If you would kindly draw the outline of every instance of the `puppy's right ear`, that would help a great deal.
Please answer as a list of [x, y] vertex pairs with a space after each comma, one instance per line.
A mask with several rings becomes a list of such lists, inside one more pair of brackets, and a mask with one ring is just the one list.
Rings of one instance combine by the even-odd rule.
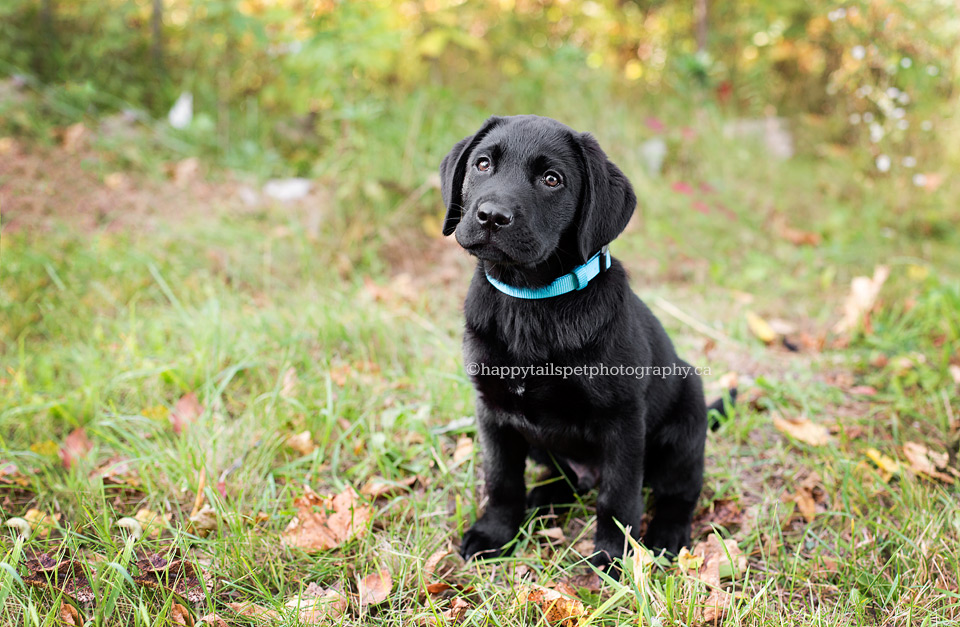
[[494, 116], [488, 119], [478, 132], [459, 141], [442, 161], [440, 167], [441, 192], [442, 198], [447, 210], [442, 232], [444, 236], [448, 236], [454, 232], [464, 212], [462, 194], [467, 165], [467, 158], [487, 133], [503, 121], [502, 117]]

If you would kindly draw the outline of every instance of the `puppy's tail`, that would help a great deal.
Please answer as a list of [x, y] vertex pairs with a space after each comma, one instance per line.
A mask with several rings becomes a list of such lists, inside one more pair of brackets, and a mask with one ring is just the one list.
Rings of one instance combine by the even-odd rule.
[[722, 396], [707, 406], [708, 426], [711, 431], [715, 431], [733, 415], [733, 409], [737, 396], [737, 388], [733, 387], [728, 390], [728, 393]]

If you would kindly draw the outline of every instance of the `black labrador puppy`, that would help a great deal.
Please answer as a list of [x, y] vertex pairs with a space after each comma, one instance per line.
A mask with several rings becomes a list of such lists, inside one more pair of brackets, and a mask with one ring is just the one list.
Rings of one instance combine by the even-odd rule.
[[[633, 188], [620, 169], [609, 160], [594, 138], [548, 118], [528, 115], [489, 118], [478, 132], [458, 142], [440, 164], [442, 196], [447, 209], [443, 231], [479, 260], [465, 303], [464, 358], [477, 392], [476, 406], [488, 497], [485, 512], [462, 538], [463, 558], [500, 556], [515, 537], [529, 510], [574, 502], [574, 494], [599, 486], [594, 564], [604, 567], [623, 554], [626, 539], [618, 523], [637, 538], [644, 509], [643, 486], [652, 489], [655, 511], [642, 542], [650, 549], [675, 554], [690, 540], [691, 519], [701, 490], [707, 414], [700, 378], [677, 355], [664, 329], [646, 305], [631, 291], [622, 264], [610, 258], [605, 247], [624, 230], [637, 204]], [[526, 494], [524, 474], [527, 456], [549, 468], [546, 480]]]

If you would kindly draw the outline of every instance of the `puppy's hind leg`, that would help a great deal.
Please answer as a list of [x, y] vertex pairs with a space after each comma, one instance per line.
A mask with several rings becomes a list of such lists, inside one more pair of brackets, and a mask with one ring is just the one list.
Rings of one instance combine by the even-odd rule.
[[655, 512], [643, 540], [646, 547], [657, 553], [663, 550], [672, 555], [677, 555], [682, 547], [689, 544], [692, 518], [702, 489], [704, 462], [704, 448], [707, 426], [706, 410], [699, 378], [686, 379], [683, 392], [657, 432], [648, 435], [645, 473], [647, 482], [653, 493]]

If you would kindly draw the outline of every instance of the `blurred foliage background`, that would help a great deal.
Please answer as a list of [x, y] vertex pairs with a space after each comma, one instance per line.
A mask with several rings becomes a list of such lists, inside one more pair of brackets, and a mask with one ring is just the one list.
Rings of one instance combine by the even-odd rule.
[[0, 112], [15, 132], [36, 132], [38, 116], [54, 127], [119, 111], [160, 121], [182, 93], [192, 93], [195, 116], [186, 129], [154, 128], [154, 141], [173, 152], [202, 154], [227, 166], [264, 175], [324, 176], [350, 171], [369, 154], [396, 155], [377, 164], [380, 180], [413, 186], [423, 179], [412, 163], [414, 154], [440, 158], [451, 141], [469, 132], [491, 113], [543, 113], [593, 131], [613, 111], [635, 116], [655, 114], [668, 124], [683, 125], [695, 111], [716, 111], [726, 117], [788, 117], [800, 151], [848, 150], [865, 172], [896, 173], [922, 187], [927, 171], [958, 157], [956, 106], [960, 19], [955, 1], [829, 0], [501, 0], [489, 3], [454, 0], [240, 0], [6, 0], [0, 7], [0, 73], [31, 84], [44, 93], [40, 111]]

